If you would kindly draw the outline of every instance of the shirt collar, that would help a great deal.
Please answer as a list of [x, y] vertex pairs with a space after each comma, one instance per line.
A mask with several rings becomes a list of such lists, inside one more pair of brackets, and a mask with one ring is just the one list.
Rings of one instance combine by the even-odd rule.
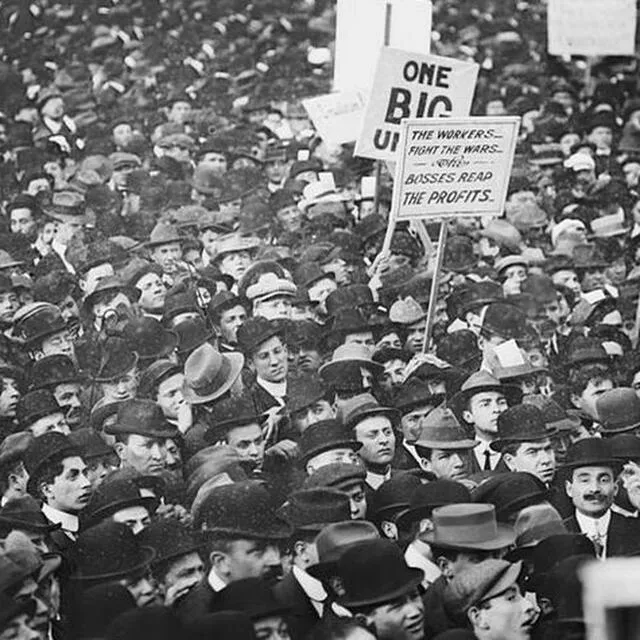
[[376, 489], [386, 481], [390, 479], [391, 475], [391, 467], [383, 474], [375, 473], [371, 471], [367, 471], [365, 481], [371, 488]]
[[227, 584], [220, 577], [213, 568], [209, 572], [207, 580], [210, 586], [214, 592], [219, 592], [226, 588]]
[[425, 557], [425, 552], [429, 549], [428, 545], [418, 540], [414, 540], [407, 548], [405, 555], [405, 560], [408, 566], [422, 570], [424, 574], [422, 583], [425, 588], [431, 585], [442, 574], [437, 566]]
[[604, 515], [599, 518], [593, 518], [585, 515], [576, 510], [576, 519], [581, 530], [581, 531], [587, 535], [594, 534], [599, 534], [606, 537], [611, 519], [611, 508]]
[[54, 524], [60, 524], [63, 530], [75, 534], [79, 532], [79, 519], [76, 515], [61, 511], [52, 507], [47, 504], [43, 504], [42, 511], [46, 518]]
[[275, 398], [280, 399], [286, 395], [287, 391], [287, 383], [285, 379], [283, 382], [276, 383], [268, 381], [257, 376], [256, 381], [258, 385], [259, 385]]
[[293, 576], [310, 600], [320, 603], [327, 599], [328, 595], [321, 582], [307, 573], [307, 572], [296, 566], [295, 565], [292, 569]]

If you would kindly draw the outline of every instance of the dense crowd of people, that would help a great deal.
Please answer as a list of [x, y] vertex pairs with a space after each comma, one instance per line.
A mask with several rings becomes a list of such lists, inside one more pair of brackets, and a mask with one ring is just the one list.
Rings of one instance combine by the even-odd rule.
[[388, 253], [382, 253], [393, 187], [387, 168], [353, 155], [353, 145], [331, 146], [318, 135], [299, 101], [331, 91], [336, 5], [325, 0], [135, 0], [5, 1], [0, 9], [0, 640], [200, 640], [418, 640], [468, 638], [499, 640], [585, 638], [589, 622], [582, 603], [584, 565], [640, 554], [640, 107], [634, 58], [564, 59], [547, 56], [544, 1], [434, 0], [431, 52], [480, 63], [473, 115], [521, 115], [521, 128], [503, 217], [450, 219], [432, 324], [427, 328], [438, 223], [396, 225]]

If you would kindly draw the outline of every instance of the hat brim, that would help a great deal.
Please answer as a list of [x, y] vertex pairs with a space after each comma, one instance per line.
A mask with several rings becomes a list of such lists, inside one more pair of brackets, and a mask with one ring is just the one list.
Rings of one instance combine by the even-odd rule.
[[509, 444], [521, 444], [527, 442], [536, 442], [550, 438], [556, 435], [557, 431], [556, 429], [548, 429], [547, 434], [538, 434], [538, 436], [524, 435], [520, 437], [505, 438], [503, 439], [498, 438], [489, 444], [489, 446], [493, 451], [500, 452]]
[[490, 540], [484, 541], [452, 541], [448, 539], [440, 539], [436, 538], [436, 532], [433, 531], [424, 535], [424, 541], [431, 544], [441, 547], [453, 549], [462, 549], [494, 551], [508, 547], [515, 542], [516, 535], [512, 528], [498, 523], [497, 527], [498, 533], [496, 537]]
[[80, 573], [72, 576], [72, 579], [81, 582], [86, 582], [101, 581], [122, 578], [137, 573], [151, 565], [155, 556], [155, 551], [150, 547], [142, 546], [141, 549], [142, 558], [139, 562], [128, 568], [113, 572], [100, 574], [84, 574]]
[[362, 412], [350, 419], [345, 425], [349, 429], [353, 429], [364, 419], [376, 416], [382, 416], [387, 417], [395, 426], [401, 419], [401, 414], [397, 409], [385, 407], [381, 407], [377, 408], [373, 408]]
[[424, 572], [420, 569], [408, 567], [406, 570], [407, 578], [403, 584], [394, 589], [379, 594], [378, 596], [366, 598], [350, 598], [348, 594], [345, 596], [337, 599], [338, 604], [347, 607], [359, 607], [373, 605], [388, 602], [413, 591], [421, 584], [424, 578]]
[[136, 351], [131, 351], [132, 356], [129, 360], [124, 362], [129, 366], [124, 367], [112, 375], [106, 376], [99, 374], [93, 377], [93, 381], [98, 383], [105, 382], [110, 382], [117, 379], [127, 372], [134, 368], [138, 364], [139, 360], [139, 356]]
[[346, 440], [328, 442], [321, 446], [319, 446], [307, 452], [303, 452], [301, 459], [304, 464], [305, 464], [313, 457], [329, 450], [341, 448], [349, 448], [356, 452], [363, 446], [361, 442], [354, 440], [344, 439]]
[[289, 538], [291, 534], [291, 529], [286, 523], [280, 524], [276, 522], [259, 530], [254, 529], [235, 527], [212, 527], [203, 532], [205, 535], [209, 533], [219, 533], [228, 535], [245, 537], [252, 540], [285, 540]]
[[112, 515], [119, 510], [134, 506], [141, 506], [148, 509], [151, 516], [153, 511], [159, 505], [159, 498], [151, 497], [145, 497], [141, 496], [108, 504], [101, 508], [87, 515], [87, 520], [89, 525], [96, 524], [103, 519]]
[[7, 526], [15, 529], [37, 533], [48, 533], [60, 529], [62, 525], [59, 523], [54, 524], [50, 523], [46, 524], [42, 523], [30, 522], [0, 515], [0, 527]]
[[223, 355], [230, 361], [230, 371], [227, 380], [214, 392], [210, 394], [202, 396], [197, 394], [186, 384], [183, 385], [183, 394], [187, 402], [193, 405], [206, 403], [216, 399], [225, 394], [233, 385], [239, 376], [244, 365], [244, 356], [236, 352], [229, 352]]
[[475, 448], [479, 441], [476, 440], [466, 439], [455, 441], [450, 441], [442, 442], [433, 440], [421, 439], [415, 442], [415, 447], [421, 447], [430, 449], [447, 450], [464, 450], [462, 449], [470, 450]]
[[579, 460], [571, 462], [566, 462], [558, 466], [559, 469], [572, 470], [583, 467], [613, 467], [614, 472], [623, 466], [623, 460], [616, 458], [590, 458], [592, 459]]
[[455, 409], [456, 413], [460, 413], [463, 410], [466, 403], [471, 397], [479, 393], [488, 392], [499, 392], [503, 394], [507, 400], [508, 404], [512, 406], [521, 402], [523, 394], [522, 390], [518, 386], [507, 384], [499, 384], [497, 385], [483, 385], [465, 390], [461, 390], [452, 397], [450, 401], [450, 406]]
[[615, 435], [619, 434], [628, 433], [637, 429], [640, 428], [640, 422], [627, 426], [618, 428], [608, 428], [603, 425], [601, 425], [600, 433], [606, 435]]
[[384, 367], [375, 361], [355, 358], [351, 358], [337, 361], [331, 361], [321, 366], [318, 371], [319, 375], [329, 381], [333, 378], [337, 371], [346, 364], [357, 364], [362, 367], [370, 369], [374, 375], [378, 375], [384, 371]]

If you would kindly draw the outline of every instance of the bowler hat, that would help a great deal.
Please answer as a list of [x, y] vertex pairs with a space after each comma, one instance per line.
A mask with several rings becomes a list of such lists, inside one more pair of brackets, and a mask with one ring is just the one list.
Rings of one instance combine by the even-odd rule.
[[601, 438], [584, 438], [572, 444], [567, 451], [563, 467], [571, 470], [582, 467], [595, 466], [611, 467], [615, 472], [621, 465], [620, 460], [614, 457], [610, 440]]
[[575, 269], [603, 269], [609, 266], [598, 246], [594, 244], [585, 243], [574, 247], [572, 255]]
[[187, 359], [184, 367], [185, 377], [183, 389], [185, 398], [191, 405], [207, 403], [224, 395], [233, 385], [238, 378], [244, 365], [244, 358], [242, 354], [233, 352], [222, 354], [215, 349], [210, 343], [206, 342], [191, 353]]
[[566, 361], [568, 368], [574, 368], [589, 364], [598, 364], [610, 365], [610, 359], [604, 348], [598, 344], [588, 344], [586, 345], [580, 345], [575, 348], [570, 350]]
[[366, 471], [361, 464], [337, 462], [327, 464], [316, 470], [303, 481], [302, 489], [309, 489], [321, 487], [329, 487], [344, 491], [357, 486], [364, 486], [366, 475]]
[[357, 308], [347, 308], [337, 309], [332, 317], [330, 325], [330, 332], [336, 335], [346, 335], [354, 333], [367, 332], [373, 330], [364, 316]]
[[101, 356], [93, 380], [97, 382], [111, 382], [116, 380], [136, 367], [138, 360], [138, 355], [123, 338], [117, 337], [110, 337], [102, 344]]
[[503, 302], [496, 302], [488, 305], [483, 318], [482, 325], [482, 331], [502, 337], [506, 340], [522, 338], [526, 331], [526, 317], [522, 311], [513, 305]]
[[435, 508], [453, 504], [470, 503], [471, 495], [467, 487], [456, 481], [445, 479], [437, 479], [417, 486], [411, 494], [407, 510], [402, 512], [396, 519], [396, 523], [400, 528], [405, 528], [410, 524], [423, 518], [429, 518]]
[[98, 434], [93, 428], [87, 427], [73, 430], [69, 436], [70, 441], [80, 450], [81, 456], [85, 462], [93, 459], [111, 455], [116, 455], [114, 451]]
[[263, 579], [253, 577], [234, 581], [218, 593], [215, 604], [217, 609], [223, 611], [241, 611], [246, 613], [252, 620], [257, 621], [265, 618], [277, 616], [286, 616], [290, 611], [290, 607], [277, 599], [269, 586]]
[[633, 434], [625, 433], [619, 433], [621, 434], [614, 435], [610, 438], [612, 453], [615, 458], [625, 462], [632, 460], [637, 463], [640, 459], [640, 438]]
[[521, 286], [522, 293], [526, 293], [531, 295], [535, 299], [537, 303], [542, 304], [556, 301], [558, 297], [558, 292], [555, 287], [551, 278], [546, 275], [534, 274], [530, 274]]
[[176, 351], [181, 360], [185, 360], [196, 349], [209, 341], [214, 337], [214, 333], [209, 327], [204, 319], [200, 317], [188, 318], [181, 321], [173, 328], [173, 332], [177, 335], [177, 346]]
[[471, 608], [498, 596], [517, 583], [522, 570], [522, 563], [518, 562], [513, 564], [504, 560], [490, 558], [478, 564], [473, 565], [456, 575], [446, 587], [443, 598], [445, 607], [452, 615], [462, 615]]
[[31, 432], [18, 432], [8, 435], [0, 444], [0, 470], [8, 469], [22, 460], [33, 438]]
[[249, 308], [249, 304], [246, 298], [237, 295], [229, 291], [222, 291], [212, 296], [208, 309], [210, 314], [214, 320], [218, 319], [224, 311], [228, 310], [237, 306], [243, 306], [248, 312]]
[[580, 421], [578, 417], [569, 415], [558, 403], [551, 399], [539, 394], [531, 394], [523, 397], [522, 403], [527, 404], [531, 404], [537, 407], [543, 414], [547, 428], [558, 432], [563, 431], [571, 431], [580, 426]]
[[138, 397], [143, 398], [154, 399], [152, 396], [154, 391], [159, 384], [174, 375], [182, 373], [182, 368], [170, 360], [166, 359], [159, 359], [148, 366], [143, 372], [141, 376], [137, 391]]
[[57, 413], [63, 414], [64, 410], [60, 406], [52, 393], [44, 389], [39, 389], [27, 393], [19, 400], [16, 411], [16, 415], [21, 428], [25, 429], [41, 418], [47, 416]]
[[442, 401], [442, 396], [432, 394], [427, 383], [418, 377], [411, 377], [399, 387], [393, 398], [393, 406], [404, 415], [418, 408], [429, 406], [435, 406]]
[[490, 281], [483, 281], [479, 282], [475, 282], [462, 288], [460, 292], [460, 296], [457, 302], [457, 313], [458, 317], [464, 318], [466, 313], [472, 311], [476, 311], [482, 307], [504, 300], [504, 295], [501, 287], [497, 283]]
[[30, 385], [32, 389], [38, 389], [52, 387], [61, 384], [76, 383], [81, 381], [81, 377], [73, 361], [67, 356], [63, 354], [53, 354], [42, 358], [34, 363], [31, 368], [30, 375]]
[[79, 456], [80, 452], [73, 444], [68, 437], [58, 432], [48, 432], [31, 441], [24, 455], [24, 465], [29, 475], [29, 479], [27, 485], [27, 489], [31, 495], [35, 494], [36, 487], [33, 482], [36, 479], [38, 471], [54, 460], [59, 460], [69, 457]]
[[324, 383], [321, 378], [313, 374], [302, 374], [291, 379], [288, 384], [288, 395], [290, 399], [288, 403], [288, 407], [290, 414], [294, 414], [307, 408], [326, 397], [327, 393]]
[[357, 309], [374, 303], [373, 295], [371, 289], [365, 284], [351, 284], [353, 285], [342, 286], [330, 293], [325, 302], [327, 313], [330, 317], [335, 316], [339, 309], [346, 308], [353, 308]]
[[167, 421], [160, 407], [153, 401], [142, 399], [130, 399], [123, 402], [118, 409], [116, 423], [104, 429], [106, 433], [113, 435], [125, 435], [134, 434], [154, 438], [177, 438], [180, 434], [178, 429]]
[[466, 431], [459, 422], [454, 413], [448, 407], [441, 406], [436, 408], [427, 415], [423, 422], [422, 430], [416, 445], [420, 447], [431, 449], [452, 449], [456, 450], [471, 449], [475, 447], [477, 443], [474, 439], [469, 437]]
[[335, 280], [335, 276], [332, 272], [326, 273], [316, 262], [313, 262], [300, 264], [295, 274], [295, 281], [298, 286], [308, 289], [314, 284], [325, 279]]
[[327, 383], [331, 383], [335, 377], [346, 365], [355, 364], [369, 370], [375, 375], [382, 373], [384, 367], [373, 360], [369, 349], [363, 345], [357, 344], [343, 344], [333, 351], [332, 360], [319, 367], [319, 374]]
[[246, 356], [250, 356], [264, 343], [268, 340], [279, 335], [282, 339], [283, 331], [282, 325], [273, 320], [269, 320], [260, 316], [247, 319], [237, 330], [237, 338], [238, 344], [241, 350]]
[[212, 425], [208, 429], [205, 434], [205, 440], [210, 443], [215, 443], [223, 439], [229, 430], [235, 427], [244, 426], [254, 424], [260, 425], [265, 421], [265, 416], [257, 411], [251, 395], [246, 389], [238, 396], [232, 396], [220, 401], [216, 403], [211, 418]]
[[444, 336], [439, 342], [436, 352], [437, 357], [469, 374], [479, 369], [482, 358], [482, 353], [478, 346], [477, 336], [471, 331], [466, 329], [462, 329], [453, 332]]
[[327, 524], [346, 520], [350, 518], [350, 505], [349, 498], [346, 493], [335, 489], [324, 487], [316, 487], [314, 488], [301, 489], [291, 493], [287, 501], [279, 508], [278, 513], [291, 527], [295, 531], [321, 531]]
[[640, 399], [633, 388], [614, 388], [600, 395], [596, 401], [596, 409], [599, 421], [602, 426], [602, 435], [607, 436], [632, 431], [640, 427]]
[[153, 566], [162, 563], [168, 560], [199, 551], [200, 545], [196, 542], [189, 529], [180, 520], [161, 518], [152, 520], [150, 524], [139, 534], [140, 543], [154, 550]]
[[325, 451], [340, 448], [350, 448], [356, 452], [362, 445], [354, 439], [350, 431], [340, 424], [337, 420], [330, 419], [318, 422], [308, 427], [302, 434], [299, 440], [302, 461], [306, 464], [313, 457]]
[[174, 351], [178, 343], [178, 339], [175, 333], [164, 328], [161, 322], [154, 318], [146, 316], [129, 319], [122, 330], [122, 336], [131, 350], [136, 352], [140, 358], [146, 361], [167, 357]]
[[379, 522], [386, 520], [396, 519], [398, 515], [402, 513], [409, 508], [410, 496], [417, 487], [421, 485], [421, 481], [418, 475], [406, 472], [403, 472], [393, 476], [381, 484], [375, 491], [369, 505], [369, 513], [374, 521]]
[[8, 500], [0, 510], [0, 538], [4, 538], [11, 530], [19, 530], [37, 533], [47, 533], [60, 528], [61, 524], [53, 524], [45, 517], [37, 500], [30, 495], [25, 495]]
[[85, 310], [90, 311], [96, 303], [107, 294], [111, 294], [115, 295], [117, 292], [121, 292], [133, 302], [139, 299], [140, 295], [139, 291], [133, 287], [127, 284], [117, 275], [108, 276], [100, 280], [94, 289], [84, 299], [82, 304]]
[[547, 499], [548, 495], [547, 489], [543, 482], [533, 475], [525, 472], [511, 472], [492, 476], [479, 484], [472, 493], [474, 502], [494, 505], [498, 521], [505, 521], [512, 513], [532, 504], [535, 504]]
[[538, 408], [530, 404], [521, 404], [510, 407], [497, 417], [498, 438], [490, 443], [490, 448], [497, 452], [502, 451], [505, 446], [513, 443], [532, 442], [549, 438], [555, 434], [556, 430], [548, 427], [543, 414]]
[[[534, 570], [534, 575], [542, 576], [546, 574], [554, 568], [559, 562], [568, 557], [578, 555], [590, 555], [596, 557], [595, 548], [592, 541], [586, 536], [582, 534], [572, 533], [565, 533], [563, 534], [556, 534], [548, 537], [538, 543], [533, 550], [532, 558]], [[531, 581], [527, 584], [532, 584]]]
[[522, 396], [522, 392], [520, 388], [514, 385], [509, 385], [503, 384], [489, 373], [486, 371], [482, 370], [473, 374], [463, 383], [459, 392], [451, 399], [450, 404], [456, 411], [460, 415], [466, 404], [474, 395], [485, 392], [497, 392], [503, 394], [510, 405], [518, 404], [521, 400]]
[[158, 501], [155, 497], [144, 495], [139, 486], [133, 479], [121, 478], [107, 483], [101, 483], [94, 491], [84, 513], [87, 523], [91, 526], [112, 515], [122, 509], [133, 506], [141, 506], [148, 509], [150, 516], [158, 505]]
[[352, 398], [345, 402], [344, 410], [344, 423], [346, 428], [353, 429], [363, 420], [371, 417], [380, 416], [386, 417], [393, 424], [397, 423], [401, 417], [397, 410], [380, 405], [373, 395], [367, 393], [363, 393]]
[[137, 574], [148, 568], [153, 559], [154, 553], [152, 549], [141, 545], [128, 526], [108, 519], [81, 532], [73, 548], [73, 557], [76, 569], [74, 576], [75, 580], [100, 582], [113, 581]]
[[42, 302], [36, 302], [21, 308], [14, 317], [14, 324], [16, 336], [24, 340], [28, 347], [35, 345], [46, 337], [67, 330], [67, 325], [60, 312], [59, 308], [53, 304]]
[[338, 599], [339, 603], [349, 608], [365, 607], [392, 601], [417, 589], [423, 578], [422, 570], [409, 567], [398, 545], [391, 540], [375, 539], [358, 542], [345, 551], [338, 561], [338, 574], [342, 579], [343, 586], [346, 593]]
[[249, 480], [212, 488], [200, 506], [198, 513], [194, 515], [194, 527], [203, 533], [223, 534], [247, 539], [268, 540], [286, 539], [291, 533], [289, 526], [276, 515], [276, 506], [272, 495], [260, 482]]
[[469, 504], [448, 505], [434, 509], [432, 513], [433, 531], [427, 534], [425, 539], [429, 544], [447, 548], [460, 549], [487, 550], [497, 550], [510, 546], [515, 540], [515, 534], [512, 528], [498, 523], [496, 519], [495, 506], [488, 504]]

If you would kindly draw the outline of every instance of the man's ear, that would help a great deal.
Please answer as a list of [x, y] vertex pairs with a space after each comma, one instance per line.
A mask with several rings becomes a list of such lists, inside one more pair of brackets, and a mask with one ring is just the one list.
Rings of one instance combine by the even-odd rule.
[[228, 574], [228, 558], [226, 554], [220, 551], [213, 551], [209, 556], [210, 566], [215, 569], [217, 574], [222, 577]]
[[580, 396], [574, 393], [570, 393], [570, 400], [572, 404], [576, 409], [580, 409], [581, 407], [581, 400]]
[[444, 577], [449, 579], [452, 577], [450, 565], [451, 565], [450, 561], [444, 556], [440, 556], [435, 559], [435, 562]]
[[514, 471], [513, 464], [514, 457], [512, 454], [508, 453], [502, 453], [502, 458], [509, 469], [510, 471]]
[[565, 491], [568, 497], [572, 499], [572, 483], [570, 480], [566, 480], [565, 483]]
[[380, 528], [386, 538], [393, 540], [398, 540], [398, 532], [396, 524], [390, 521], [383, 520], [380, 524]]
[[469, 424], [473, 424], [474, 422], [472, 413], [469, 410], [465, 409], [462, 413], [463, 420]]
[[467, 612], [467, 617], [471, 624], [475, 628], [482, 626], [482, 611], [478, 607], [472, 606]]
[[122, 461], [126, 460], [126, 448], [127, 448], [125, 444], [121, 442], [115, 442], [113, 446], [114, 449], [120, 460]]

